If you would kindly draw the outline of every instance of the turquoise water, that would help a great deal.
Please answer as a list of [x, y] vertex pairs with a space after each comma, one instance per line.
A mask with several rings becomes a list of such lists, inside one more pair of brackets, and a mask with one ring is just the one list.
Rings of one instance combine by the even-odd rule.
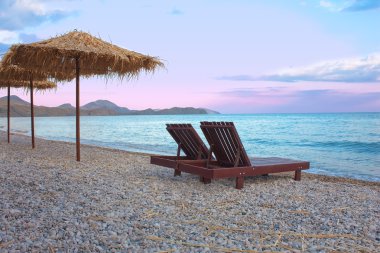
[[[81, 131], [82, 143], [116, 148], [126, 150], [162, 154], [176, 154], [176, 145], [164, 128], [166, 123], [191, 123], [203, 138], [199, 126], [199, 121], [234, 121], [249, 156], [278, 156], [306, 160], [311, 162], [310, 172], [322, 174], [356, 178], [372, 181], [380, 181], [380, 113], [344, 113], [340, 114], [262, 114], [240, 115], [191, 115], [129, 116], [99, 116], [81, 117]], [[36, 119], [36, 136], [54, 140], [75, 141], [75, 117], [41, 117]], [[30, 118], [12, 118], [12, 131], [30, 134]], [[6, 119], [0, 117], [0, 128], [5, 129]]]

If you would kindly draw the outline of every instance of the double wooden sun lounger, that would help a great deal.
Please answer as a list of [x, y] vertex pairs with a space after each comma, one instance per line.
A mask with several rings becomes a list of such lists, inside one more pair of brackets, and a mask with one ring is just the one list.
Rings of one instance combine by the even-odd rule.
[[[201, 129], [207, 140], [210, 146], [209, 150], [193, 127], [189, 124], [167, 124], [167, 129], [178, 145], [177, 156], [151, 156], [151, 164], [173, 168], [175, 177], [183, 172], [199, 175], [202, 182], [206, 183], [210, 183], [212, 179], [227, 178], [236, 177], [236, 188], [239, 189], [243, 188], [244, 182], [244, 177], [249, 176], [267, 175], [271, 173], [289, 172], [294, 171], [295, 173], [294, 179], [298, 182], [301, 178], [301, 170], [309, 169], [310, 162], [275, 157], [257, 158], [249, 159], [235, 127], [232, 122], [201, 122]], [[186, 156], [180, 156], [181, 149]]]

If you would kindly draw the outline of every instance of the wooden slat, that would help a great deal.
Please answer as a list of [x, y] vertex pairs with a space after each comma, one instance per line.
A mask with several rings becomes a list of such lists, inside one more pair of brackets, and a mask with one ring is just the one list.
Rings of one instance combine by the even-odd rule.
[[[231, 158], [230, 163], [234, 165], [236, 160], [236, 156], [238, 152], [239, 148], [239, 147], [235, 142], [231, 135], [230, 130], [228, 126], [228, 122], [223, 122], [222, 124], [227, 127], [225, 127], [223, 128], [225, 139], [227, 141], [225, 141], [231, 151]], [[242, 165], [240, 162], [239, 163], [239, 165]]]
[[[210, 133], [212, 134], [215, 141], [215, 145], [219, 147], [219, 152], [221, 152], [225, 158], [221, 161], [223, 161], [226, 163], [230, 163], [230, 159], [231, 159], [229, 151], [226, 147], [224, 141], [224, 139], [220, 130], [222, 129], [220, 128], [214, 128], [216, 129], [212, 129]], [[210, 122], [210, 124], [215, 124], [212, 122]]]
[[189, 156], [194, 157], [195, 160], [196, 154], [196, 150], [193, 146], [191, 142], [191, 140], [189, 136], [188, 138], [187, 132], [188, 132], [187, 130], [182, 128], [178, 128], [178, 129], [174, 131], [179, 137], [181, 141], [181, 143], [187, 151], [189, 155]]
[[231, 122], [225, 122], [225, 125], [228, 126], [225, 130], [226, 132], [226, 138], [228, 138], [230, 144], [233, 150], [235, 155], [237, 154], [239, 149], [240, 149], [240, 156], [238, 166], [243, 166], [245, 165], [242, 160], [241, 151], [242, 149], [234, 137], [233, 133], [231, 131]]
[[213, 131], [208, 127], [211, 126], [211, 122], [201, 122], [201, 129], [210, 145], [210, 146], [213, 145], [213, 150], [216, 157], [216, 158], [220, 164], [224, 164], [228, 163], [228, 159], [214, 131]]
[[191, 136], [190, 139], [193, 144], [195, 151], [196, 158], [198, 156], [199, 150], [201, 153], [201, 159], [206, 159], [208, 155], [208, 150], [200, 137], [193, 127], [189, 124], [188, 123], [189, 128], [188, 135]]
[[215, 153], [220, 164], [226, 166], [234, 166], [236, 155], [239, 149], [241, 150], [241, 154], [238, 165], [241, 166], [251, 166], [251, 163], [241, 141], [239, 136], [233, 123], [231, 122], [201, 122], [201, 128], [210, 144], [215, 144]]
[[[220, 129], [220, 125], [218, 128], [214, 128], [210, 129], [210, 133], [214, 135], [216, 140], [216, 144], [218, 147], [219, 156], [223, 157], [223, 159], [221, 159], [220, 164], [224, 165], [225, 166], [232, 166], [230, 154], [228, 150], [227, 150], [224, 142], [223, 141], [223, 137], [221, 136]], [[210, 127], [216, 124], [213, 122], [209, 122]]]
[[184, 135], [185, 135], [189, 142], [189, 146], [191, 146], [194, 153], [195, 160], [198, 156], [199, 145], [201, 145], [196, 138], [194, 132], [195, 134], [195, 131], [185, 130], [187, 131], [182, 130]]
[[178, 144], [181, 143], [181, 148], [185, 155], [192, 159], [198, 159], [199, 150], [201, 150], [201, 158], [206, 160], [208, 153], [208, 149], [191, 124], [167, 124], [167, 130]]
[[183, 135], [180, 130], [184, 127], [178, 124], [173, 124], [168, 130], [169, 132], [175, 140], [176, 140], [177, 144], [181, 143], [181, 148], [186, 155], [192, 158], [194, 157], [194, 155], [191, 149], [191, 147], [189, 147], [188, 142], [183, 136]]
[[237, 143], [237, 145], [241, 147], [242, 155], [242, 164], [240, 165], [245, 166], [251, 166], [251, 163], [249, 158], [246, 152], [239, 135], [233, 123], [234, 122], [230, 122], [229, 124], [231, 128], [230, 127], [232, 135]]
[[225, 132], [224, 123], [225, 122], [214, 122], [214, 124], [218, 125], [221, 127], [214, 130], [218, 133], [219, 141], [220, 142], [222, 146], [224, 151], [226, 152], [226, 156], [228, 157], [228, 163], [231, 165], [233, 165], [235, 160], [236, 153], [233, 149], [233, 148], [230, 144], [230, 142]]
[[167, 128], [168, 131], [176, 142], [178, 144], [180, 144], [181, 142], [182, 149], [186, 155], [190, 156], [191, 158], [191, 152], [189, 151], [187, 146], [186, 143], [182, 143], [184, 142], [181, 137], [177, 130], [176, 132], [175, 129], [176, 127], [177, 129], [177, 125], [175, 124], [173, 124], [169, 129], [169, 125]]

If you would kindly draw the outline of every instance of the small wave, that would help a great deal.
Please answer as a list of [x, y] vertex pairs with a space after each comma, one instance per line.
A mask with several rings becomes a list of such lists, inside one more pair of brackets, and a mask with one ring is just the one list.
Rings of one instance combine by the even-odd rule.
[[155, 144], [155, 145], [144, 144], [140, 144], [123, 142], [119, 142], [115, 141], [116, 142], [96, 141], [88, 139], [81, 139], [82, 143], [86, 144], [102, 146], [103, 147], [109, 147], [129, 151], [147, 153], [153, 153], [157, 154], [166, 155], [175, 154], [176, 150], [175, 146], [171, 147], [171, 146]]
[[255, 138], [251, 138], [246, 140], [242, 139], [243, 143], [259, 145], [269, 145], [267, 146], [279, 145], [284, 146], [282, 145], [287, 145], [290, 143], [281, 141], [274, 140], [270, 140]]
[[305, 172], [309, 173], [322, 175], [326, 175], [340, 177], [350, 178], [368, 181], [373, 182], [380, 182], [380, 178], [372, 175], [364, 174], [356, 172], [357, 173], [350, 173], [339, 171], [332, 171], [319, 168], [311, 168]]
[[322, 142], [307, 142], [299, 143], [298, 146], [309, 147], [317, 147], [330, 149], [348, 151], [352, 151], [360, 153], [380, 154], [380, 142], [368, 142], [348, 141], [326, 141]]
[[277, 140], [270, 140], [260, 139], [254, 138], [256, 139], [248, 139], [245, 143], [252, 143], [258, 145], [292, 147], [290, 146], [309, 147], [332, 150], [337, 151], [341, 150], [344, 151], [350, 151], [362, 153], [380, 154], [380, 142], [371, 142], [349, 141], [309, 141], [305, 140], [301, 141]]
[[24, 134], [28, 133], [28, 131], [24, 130], [11, 130], [16, 133]]

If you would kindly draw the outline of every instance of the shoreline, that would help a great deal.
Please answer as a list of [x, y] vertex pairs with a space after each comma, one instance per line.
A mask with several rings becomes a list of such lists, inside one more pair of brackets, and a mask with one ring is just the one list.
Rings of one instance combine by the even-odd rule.
[[302, 181], [294, 181], [289, 174], [247, 178], [243, 190], [235, 190], [233, 178], [214, 181], [210, 184], [202, 184], [196, 176], [184, 173], [179, 177], [173, 177], [173, 170], [149, 164], [149, 155], [82, 144], [82, 162], [75, 162], [75, 143], [36, 139], [36, 149], [31, 149], [29, 136], [13, 135], [10, 144], [5, 143], [5, 134], [0, 133], [0, 211], [0, 251], [11, 252], [64, 252], [68, 251], [91, 252], [229, 252], [233, 251], [248, 252], [276, 251], [299, 252], [339, 251], [346, 252], [375, 252], [380, 246], [379, 220], [380, 184], [356, 180], [302, 173]]
[[[124, 114], [116, 115], [81, 115], [81, 117], [92, 117], [125, 116], [171, 116], [175, 115], [179, 116], [184, 115], [223, 115], [221, 116], [230, 115], [242, 115], [240, 116], [249, 115], [306, 115], [311, 114], [309, 115], [328, 114], [326, 115], [333, 114], [379, 114], [380, 112], [380, 111], [361, 111], [357, 112], [293, 112], [289, 113], [281, 112], [275, 113], [271, 112], [265, 113], [229, 113], [207, 114], [130, 114], [122, 115]], [[75, 115], [56, 115], [52, 116], [35, 116], [35, 118], [58, 117], [75, 117]], [[23, 118], [30, 118], [30, 116], [12, 116], [10, 117]], [[7, 115], [2, 116], [1, 114], [0, 117], [6, 119]]]
[[[308, 172], [308, 170], [304, 170], [302, 173], [302, 176], [315, 177], [322, 181], [329, 182], [348, 182], [353, 184], [357, 184], [368, 185], [368, 184], [380, 186], [380, 181], [372, 181], [368, 180], [349, 177], [321, 174]], [[90, 144], [82, 144], [81, 142], [81, 146], [86, 146], [91, 147], [108, 150], [112, 150], [134, 154], [139, 155], [149, 156], [154, 155], [158, 155], [152, 153], [146, 152], [142, 152], [125, 150], [112, 147], [94, 145]], [[36, 137], [36, 141], [41, 140], [56, 142], [60, 142], [68, 144], [75, 144], [75, 142], [66, 141], [62, 140], [55, 140], [47, 139], [40, 137]], [[31, 137], [25, 134], [26, 133], [19, 131], [11, 132], [11, 135], [18, 136]], [[0, 127], [0, 137], [3, 138], [2, 135], [7, 133]], [[75, 159], [75, 157], [72, 158]]]

